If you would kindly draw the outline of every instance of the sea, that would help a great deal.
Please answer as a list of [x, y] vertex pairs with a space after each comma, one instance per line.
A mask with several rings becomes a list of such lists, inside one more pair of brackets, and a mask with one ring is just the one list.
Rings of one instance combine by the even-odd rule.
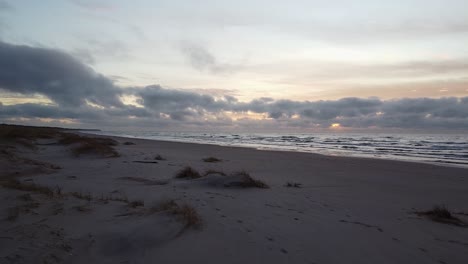
[[346, 156], [376, 158], [427, 163], [468, 168], [468, 135], [462, 134], [376, 134], [354, 133], [309, 133], [305, 134], [265, 133], [209, 133], [179, 132], [139, 132], [107, 131], [100, 131], [86, 132], [104, 135], [178, 142], [182, 142], [253, 148], [261, 150], [271, 150], [316, 153], [335, 156]]

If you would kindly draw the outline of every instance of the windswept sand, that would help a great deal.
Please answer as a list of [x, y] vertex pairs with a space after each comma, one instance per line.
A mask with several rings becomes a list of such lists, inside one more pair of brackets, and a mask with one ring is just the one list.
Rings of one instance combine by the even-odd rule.
[[[57, 193], [50, 197], [41, 193], [0, 187], [0, 263], [373, 263], [468, 263], [468, 228], [436, 222], [414, 212], [428, 210], [435, 205], [445, 204], [462, 221], [468, 222], [468, 169], [423, 164], [370, 159], [336, 157], [302, 153], [265, 151], [242, 148], [121, 138], [113, 137], [120, 143], [115, 148], [121, 156], [108, 158], [92, 154], [73, 156], [69, 146], [57, 144], [55, 139], [40, 139], [36, 141], [37, 150], [19, 145], [2, 141], [0, 159], [1, 179], [15, 178], [24, 183], [50, 186]], [[254, 188], [224, 187], [225, 182], [233, 180], [231, 174], [242, 170], [269, 185], [270, 189]], [[172, 199], [179, 206], [187, 205], [196, 210], [202, 222], [197, 225], [188, 225], [183, 215], [170, 208], [162, 208], [159, 204]], [[175, 179], [175, 175], [186, 166], [191, 166], [202, 174], [209, 169], [224, 172], [227, 176], [214, 173], [199, 179]], [[201, 160], [208, 157], [216, 157], [223, 161], [210, 163]], [[286, 182], [301, 184], [301, 188], [285, 187]], [[139, 200], [145, 203], [142, 207], [130, 202]], [[159, 154], [166, 160], [154, 160]]]

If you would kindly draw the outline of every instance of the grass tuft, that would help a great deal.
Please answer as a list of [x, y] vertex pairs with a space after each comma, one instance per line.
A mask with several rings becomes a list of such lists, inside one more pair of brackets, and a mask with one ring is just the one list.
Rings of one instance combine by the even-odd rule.
[[197, 179], [202, 177], [202, 175], [197, 171], [191, 167], [189, 166], [186, 167], [177, 173], [175, 177], [178, 178], [182, 178]]
[[136, 201], [132, 201], [128, 203], [129, 206], [133, 208], [142, 207], [144, 206], [144, 201], [142, 200], [134, 200]]
[[9, 179], [4, 181], [0, 182], [0, 186], [10, 189], [14, 189], [23, 191], [27, 191], [31, 192], [38, 193], [45, 195], [49, 197], [60, 196], [62, 191], [58, 188], [54, 189], [46, 186], [38, 185], [33, 183], [29, 183], [21, 182], [15, 179]]
[[209, 157], [201, 159], [205, 162], [209, 162], [212, 163], [217, 162], [221, 162], [222, 160], [215, 157]]
[[301, 188], [302, 184], [300, 183], [291, 182], [287, 182], [285, 185], [285, 187]]
[[178, 214], [182, 220], [185, 224], [185, 228], [193, 227], [197, 228], [201, 226], [201, 219], [197, 211], [192, 206], [185, 204], [181, 206], [180, 205], [179, 209], [174, 212], [177, 216]]
[[262, 181], [254, 179], [250, 176], [250, 174], [244, 171], [240, 171], [233, 174], [235, 176], [240, 176], [243, 178], [242, 179], [237, 185], [243, 188], [253, 188], [251, 187], [258, 188], [262, 188], [266, 189], [270, 187], [265, 183]]
[[91, 194], [89, 193], [83, 194], [85, 193], [79, 192], [71, 192], [70, 195], [78, 199], [85, 200], [89, 202], [89, 201], [93, 200], [93, 198]]
[[88, 205], [90, 204], [83, 204], [85, 205], [81, 205], [75, 206], [72, 208], [80, 212], [91, 212], [92, 210], [90, 206]]
[[468, 225], [462, 221], [458, 218], [453, 215], [444, 205], [436, 205], [430, 210], [420, 212], [416, 212], [416, 214], [421, 216], [425, 216], [434, 221], [442, 223], [449, 224], [466, 227]]
[[165, 158], [158, 154], [159, 155], [156, 155], [154, 159], [157, 160], [163, 161], [166, 160]]
[[167, 200], [160, 203], [157, 207], [153, 208], [153, 212], [164, 211], [177, 216], [178, 220], [184, 223], [184, 229], [191, 228], [200, 228], [202, 224], [201, 218], [195, 208], [187, 204], [180, 205], [173, 200]]

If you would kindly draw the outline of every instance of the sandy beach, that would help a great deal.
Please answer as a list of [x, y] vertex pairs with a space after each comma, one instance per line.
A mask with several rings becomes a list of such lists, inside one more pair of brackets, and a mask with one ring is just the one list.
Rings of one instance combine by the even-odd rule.
[[[398, 161], [328, 156], [315, 154], [258, 150], [254, 149], [112, 137], [100, 137], [92, 142], [82, 137], [97, 137], [71, 131], [47, 130], [44, 134], [31, 136], [3, 133], [0, 143], [1, 188], [0, 263], [451, 263], [468, 263], [468, 169]], [[430, 210], [439, 205], [446, 207], [451, 213], [450, 217], [433, 215]], [[105, 145], [102, 149], [89, 147], [94, 143]]]

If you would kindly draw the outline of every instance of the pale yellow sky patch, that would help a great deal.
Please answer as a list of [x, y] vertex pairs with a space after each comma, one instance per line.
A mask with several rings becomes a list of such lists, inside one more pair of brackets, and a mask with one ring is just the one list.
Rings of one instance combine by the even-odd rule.
[[37, 94], [31, 95], [24, 95], [12, 93], [4, 92], [0, 92], [0, 102], [4, 105], [12, 105], [29, 103], [38, 104], [42, 104], [55, 105], [55, 103], [48, 98], [42, 95]]

